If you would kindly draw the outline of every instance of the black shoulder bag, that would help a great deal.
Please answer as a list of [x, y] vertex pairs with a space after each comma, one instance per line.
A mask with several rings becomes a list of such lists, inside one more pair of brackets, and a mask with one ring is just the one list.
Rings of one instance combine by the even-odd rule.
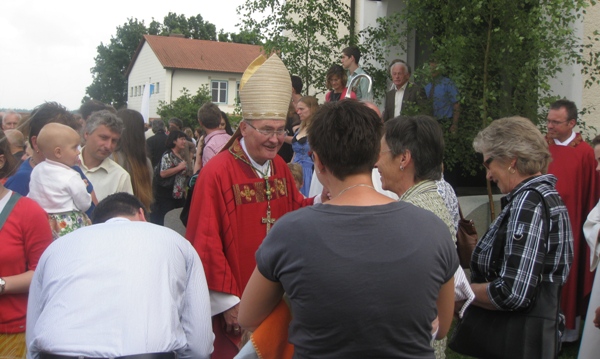
[[161, 155], [161, 160], [154, 168], [154, 179], [153, 181], [160, 187], [169, 188], [173, 188], [173, 187], [175, 183], [175, 179], [176, 175], [173, 175], [168, 177], [164, 177], [164, 178], [160, 176], [162, 160], [165, 154], [169, 153], [170, 150], [168, 150], [162, 154], [164, 155], [162, 157]]
[[[462, 319], [457, 323], [448, 345], [454, 352], [479, 358], [492, 359], [528, 359], [532, 358], [541, 359], [554, 359], [558, 357], [560, 343], [559, 330], [560, 300], [562, 285], [541, 281], [540, 277], [540, 283], [536, 288], [536, 292], [531, 304], [528, 308], [518, 311], [497, 311], [485, 309], [472, 305], [467, 309]], [[546, 231], [544, 254], [548, 250], [551, 218], [549, 209], [542, 193], [534, 188], [526, 188], [539, 194], [545, 209]], [[505, 240], [497, 240], [494, 244], [492, 257], [500, 259]]]

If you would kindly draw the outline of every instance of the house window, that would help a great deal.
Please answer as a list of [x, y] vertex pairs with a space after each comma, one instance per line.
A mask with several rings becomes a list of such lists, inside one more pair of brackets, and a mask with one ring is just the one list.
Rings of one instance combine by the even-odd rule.
[[158, 81], [155, 86], [154, 93], [159, 93], [160, 85], [160, 84]]
[[227, 81], [211, 81], [212, 97], [212, 102], [215, 103], [227, 103]]
[[236, 84], [236, 102], [240, 103], [239, 93], [240, 95], [240, 81], [237, 81]]

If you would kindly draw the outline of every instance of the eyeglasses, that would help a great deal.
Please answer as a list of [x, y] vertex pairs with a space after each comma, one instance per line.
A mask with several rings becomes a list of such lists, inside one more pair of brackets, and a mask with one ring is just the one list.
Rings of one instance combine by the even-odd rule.
[[314, 152], [311, 150], [309, 150], [308, 155], [311, 159], [314, 163]]
[[557, 121], [551, 120], [547, 120], [546, 123], [548, 125], [558, 126], [558, 125], [569, 122], [569, 120], [563, 121]]
[[274, 130], [259, 129], [253, 126], [250, 122], [246, 122], [246, 124], [261, 134], [270, 138], [274, 135], [278, 137], [285, 136], [286, 132], [285, 128]]
[[381, 156], [383, 153], [391, 152], [393, 150], [389, 149], [387, 150], [380, 151], [379, 155]]
[[491, 168], [489, 167], [491, 163], [494, 159], [493, 157], [489, 157], [488, 159], [483, 162], [483, 166], [488, 170]]

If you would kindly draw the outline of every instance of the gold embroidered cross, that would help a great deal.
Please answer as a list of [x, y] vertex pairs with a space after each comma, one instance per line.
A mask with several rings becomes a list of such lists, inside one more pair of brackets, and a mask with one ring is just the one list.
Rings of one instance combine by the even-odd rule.
[[271, 213], [270, 209], [268, 209], [266, 218], [262, 218], [262, 223], [267, 225], [266, 234], [267, 232], [267, 235], [271, 228], [271, 225], [274, 224], [275, 220], [275, 218], [271, 218]]

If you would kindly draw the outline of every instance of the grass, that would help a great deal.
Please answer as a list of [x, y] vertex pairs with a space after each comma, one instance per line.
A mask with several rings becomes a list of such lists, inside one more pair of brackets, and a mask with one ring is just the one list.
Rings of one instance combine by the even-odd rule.
[[[577, 359], [579, 348], [579, 341], [573, 343], [568, 343], [563, 346], [561, 354], [559, 355], [559, 359]], [[447, 348], [445, 353], [447, 359], [471, 359], [472, 357], [462, 355], [455, 352], [448, 348]], [[451, 329], [446, 338], [450, 338], [454, 327], [454, 321]]]

